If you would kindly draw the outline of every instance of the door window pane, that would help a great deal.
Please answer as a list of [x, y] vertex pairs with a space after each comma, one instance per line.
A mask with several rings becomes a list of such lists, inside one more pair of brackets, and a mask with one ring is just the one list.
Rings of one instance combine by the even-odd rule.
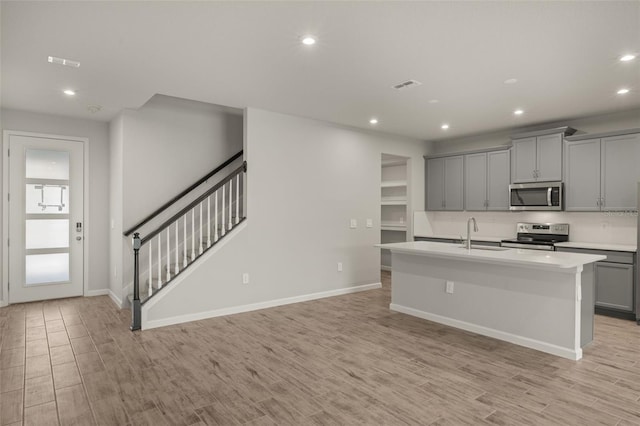
[[65, 248], [69, 247], [69, 219], [56, 219], [54, 220], [26, 220], [26, 228], [25, 249], [31, 249], [56, 248]]
[[25, 196], [26, 204], [26, 214], [69, 214], [69, 185], [27, 184], [26, 184], [26, 192]]
[[25, 258], [25, 281], [26, 285], [61, 282], [69, 281], [69, 253], [55, 253], [57, 254], [27, 255]]
[[69, 180], [69, 152], [63, 151], [26, 149], [26, 178], [52, 179]]

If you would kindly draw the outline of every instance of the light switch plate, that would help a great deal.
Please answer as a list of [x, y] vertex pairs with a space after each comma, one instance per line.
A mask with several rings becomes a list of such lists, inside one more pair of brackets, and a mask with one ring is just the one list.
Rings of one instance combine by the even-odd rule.
[[372, 228], [373, 226], [373, 220], [371, 219], [367, 219], [366, 222], [366, 227], [368, 228]]
[[445, 289], [446, 293], [451, 294], [455, 293], [454, 292], [454, 282], [452, 281], [446, 281], [446, 287]]
[[350, 222], [350, 228], [355, 229], [357, 228], [357, 219], [351, 219]]

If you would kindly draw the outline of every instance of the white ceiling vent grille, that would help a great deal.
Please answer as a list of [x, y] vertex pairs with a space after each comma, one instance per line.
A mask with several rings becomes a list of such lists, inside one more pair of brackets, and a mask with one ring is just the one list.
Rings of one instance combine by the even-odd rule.
[[391, 87], [397, 90], [401, 90], [417, 86], [422, 85], [422, 83], [418, 81], [414, 80], [409, 80], [402, 82]]

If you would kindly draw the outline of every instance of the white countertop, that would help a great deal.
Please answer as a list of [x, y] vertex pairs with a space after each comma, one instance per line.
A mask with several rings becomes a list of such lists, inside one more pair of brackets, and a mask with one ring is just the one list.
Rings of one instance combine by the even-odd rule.
[[[471, 240], [473, 241], [500, 242], [504, 239], [514, 238], [512, 237], [507, 237], [485, 236], [479, 236], [473, 233]], [[449, 239], [453, 239], [457, 241], [460, 240], [461, 235], [448, 235], [442, 234], [436, 235], [433, 234], [429, 235], [414, 235], [414, 237], [431, 238]]]
[[635, 245], [617, 244], [602, 243], [584, 242], [580, 242], [568, 241], [570, 242], [555, 243], [555, 246], [559, 247], [576, 248], [612, 251], [637, 252], [637, 248]]
[[606, 259], [606, 256], [561, 252], [552, 252], [536, 250], [516, 249], [489, 250], [483, 249], [474, 249], [468, 250], [458, 244], [453, 244], [434, 242], [419, 241], [398, 243], [379, 244], [375, 247], [389, 249], [394, 253], [402, 253], [471, 261], [497, 264], [520, 265], [524, 266], [555, 269], [574, 268], [590, 263]]

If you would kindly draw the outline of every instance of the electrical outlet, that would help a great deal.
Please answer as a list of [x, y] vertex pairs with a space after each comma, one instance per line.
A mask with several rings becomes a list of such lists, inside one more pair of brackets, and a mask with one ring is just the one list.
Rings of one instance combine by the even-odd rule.
[[350, 222], [350, 228], [355, 229], [357, 228], [357, 219], [351, 219]]
[[243, 273], [242, 276], [242, 283], [245, 284], [249, 284], [249, 274], [247, 273]]
[[452, 281], [446, 281], [446, 287], [445, 289], [446, 293], [451, 294], [455, 293], [454, 292], [454, 282]]
[[372, 228], [373, 226], [373, 220], [371, 219], [366, 219], [366, 227], [368, 228]]
[[343, 266], [342, 262], [338, 262], [337, 265], [337, 270], [338, 272], [342, 272], [343, 270]]

